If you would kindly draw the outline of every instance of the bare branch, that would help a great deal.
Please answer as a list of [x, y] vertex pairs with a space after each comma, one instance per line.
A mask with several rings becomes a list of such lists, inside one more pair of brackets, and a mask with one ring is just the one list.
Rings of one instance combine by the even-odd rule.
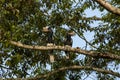
[[120, 60], [120, 56], [118, 55], [117, 55], [110, 53], [101, 53], [93, 51], [91, 51], [83, 50], [79, 48], [75, 48], [64, 46], [55, 46], [57, 45], [49, 46], [38, 46], [32, 45], [34, 46], [28, 45], [26, 45], [19, 42], [11, 41], [10, 42], [11, 44], [19, 47], [30, 49], [39, 50], [43, 51], [44, 50], [57, 50], [68, 51], [77, 53], [86, 55], [94, 57], [103, 58], [112, 59], [116, 60]]
[[0, 65], [0, 69], [1, 68], [12, 70], [12, 68], [9, 68], [2, 65]]
[[91, 17], [82, 17], [82, 20], [102, 20], [102, 18], [95, 16]]
[[106, 9], [114, 14], [120, 15], [120, 9], [113, 6], [111, 4], [104, 0], [92, 0], [95, 1]]
[[96, 49], [98, 48], [94, 46], [88, 41], [87, 41], [85, 37], [80, 35], [77, 31], [72, 28], [73, 31], [82, 39], [92, 47]]

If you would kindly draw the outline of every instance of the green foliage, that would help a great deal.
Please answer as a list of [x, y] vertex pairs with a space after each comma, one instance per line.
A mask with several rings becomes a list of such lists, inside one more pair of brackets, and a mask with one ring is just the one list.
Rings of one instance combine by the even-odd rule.
[[[46, 34], [42, 32], [42, 28], [46, 26], [49, 26], [54, 29], [54, 43], [57, 45], [64, 45], [63, 42], [65, 38], [67, 30], [69, 29], [74, 30], [79, 37], [84, 37], [84, 33], [89, 32], [93, 32], [94, 34], [94, 39], [88, 44], [90, 44], [96, 47], [96, 49], [92, 47], [91, 46], [91, 50], [93, 50], [97, 52], [109, 52], [115, 54], [120, 55], [120, 36], [119, 38], [120, 32], [120, 16], [115, 15], [108, 12], [107, 11], [105, 15], [101, 15], [101, 21], [96, 27], [92, 27], [91, 24], [93, 24], [94, 20], [93, 20], [95, 17], [89, 19], [85, 19], [82, 17], [86, 17], [89, 13], [85, 14], [86, 9], [90, 9], [94, 10], [97, 9], [101, 12], [105, 12], [105, 9], [92, 0], [0, 0], [0, 58], [0, 65], [1, 69], [2, 77], [6, 78], [11, 77], [34, 77], [42, 74], [46, 74], [48, 72], [53, 70], [57, 70], [58, 68], [75, 65], [86, 66], [91, 64], [92, 58], [88, 56], [81, 60], [78, 54], [77, 53], [73, 53], [71, 52], [70, 56], [70, 60], [66, 60], [63, 51], [59, 51], [55, 50], [54, 49], [53, 54], [55, 57], [55, 62], [53, 63], [52, 64], [49, 60], [49, 55], [50, 51], [41, 51], [25, 49], [14, 46], [10, 44], [9, 45], [9, 40], [12, 40], [22, 42], [23, 44], [36, 45], [46, 45]], [[57, 80], [55, 79], [65, 80], [68, 78], [71, 80], [78, 80], [82, 79], [82, 77], [85, 74], [90, 74], [94, 71], [83, 71], [85, 72], [77, 70], [74, 71], [70, 70], [66, 70], [68, 71], [62, 71], [51, 76], [44, 80]], [[100, 58], [101, 59], [96, 59], [97, 67], [102, 68], [107, 68], [107, 63], [111, 62], [111, 60], [102, 59]], [[97, 78], [101, 80], [103, 79], [107, 79], [111, 80], [115, 77], [114, 76], [104, 75], [100, 73], [97, 74]], [[112, 3], [110, 4], [114, 4], [119, 7], [119, 0], [114, 0], [110, 2]], [[51, 69], [50, 68], [49, 70], [47, 65], [50, 65]], [[119, 64], [119, 60], [116, 64], [116, 65]]]

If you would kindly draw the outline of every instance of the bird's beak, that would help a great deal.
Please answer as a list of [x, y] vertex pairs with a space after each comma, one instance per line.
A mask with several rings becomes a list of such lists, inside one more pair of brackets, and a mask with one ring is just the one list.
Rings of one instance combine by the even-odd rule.
[[74, 34], [76, 33], [72, 31], [72, 32], [67, 33], [72, 36], [76, 35]]

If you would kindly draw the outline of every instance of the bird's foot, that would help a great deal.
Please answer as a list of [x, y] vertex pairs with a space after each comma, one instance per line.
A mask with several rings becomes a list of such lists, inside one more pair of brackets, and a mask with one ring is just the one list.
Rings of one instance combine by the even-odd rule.
[[68, 51], [69, 49], [70, 48], [72, 47], [68, 45], [65, 45], [65, 47]]
[[71, 46], [69, 45], [64, 45], [66, 46], [64, 47], [71, 48]]
[[53, 46], [55, 44], [51, 43], [48, 43], [47, 46]]

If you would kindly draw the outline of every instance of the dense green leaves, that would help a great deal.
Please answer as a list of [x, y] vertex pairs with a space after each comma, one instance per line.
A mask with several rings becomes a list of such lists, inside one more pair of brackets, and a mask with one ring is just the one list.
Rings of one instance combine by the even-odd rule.
[[[119, 38], [120, 32], [120, 16], [115, 15], [105, 11], [105, 9], [92, 0], [1, 0], [0, 3], [0, 58], [0, 74], [2, 74], [2, 77], [6, 78], [13, 77], [21, 77], [19, 78], [28, 77], [33, 77], [37, 76], [41, 74], [45, 74], [50, 71], [55, 70], [62, 67], [74, 65], [87, 66], [85, 65], [93, 66], [91, 62], [95, 60], [96, 67], [103, 68], [107, 68], [108, 65], [111, 60], [104, 59], [98, 58], [100, 57], [94, 59], [94, 58], [87, 56], [86, 55], [84, 59], [81, 59], [81, 55], [76, 54], [78, 53], [73, 53], [71, 52], [70, 56], [70, 60], [66, 60], [64, 51], [61, 51], [53, 50], [53, 54], [55, 57], [55, 61], [56, 62], [52, 63], [49, 61], [49, 57], [50, 51], [39, 51], [26, 49], [17, 47], [10, 44], [9, 45], [9, 40], [13, 40], [18, 42], [22, 42], [23, 44], [36, 45], [46, 45], [47, 34], [42, 32], [42, 28], [46, 26], [50, 26], [54, 31], [54, 43], [57, 45], [64, 45], [64, 41], [65, 39], [66, 33], [69, 29], [74, 31], [77, 35], [85, 41], [87, 45], [91, 47], [90, 49], [97, 52], [109, 52], [115, 54], [120, 55], [120, 36]], [[71, 80], [77, 80], [82, 79], [85, 74], [92, 74], [93, 71], [76, 70], [74, 71], [68, 70], [66, 71], [62, 71], [53, 75], [48, 77], [44, 80], [55, 80], [59, 78], [61, 80], [65, 80], [69, 78]], [[91, 16], [91, 18], [89, 18], [85, 17], [89, 14], [89, 12], [85, 13], [87, 9], [90, 9], [94, 10], [98, 9], [101, 15], [101, 19], [99, 23], [96, 27], [93, 27], [92, 23], [96, 23], [95, 16]], [[90, 42], [87, 41], [84, 37], [86, 32], [93, 32], [94, 34], [94, 39]], [[110, 79], [114, 78], [113, 76], [105, 75], [101, 73], [98, 73], [96, 78], [100, 79], [101, 80], [105, 78], [106, 79]], [[119, 0], [114, 0], [110, 2], [110, 3], [118, 7], [119, 7]], [[105, 13], [104, 15], [100, 12]], [[119, 60], [117, 64], [115, 65], [119, 64]], [[49, 69], [47, 68], [50, 67]], [[5, 74], [3, 73], [6, 72]]]

